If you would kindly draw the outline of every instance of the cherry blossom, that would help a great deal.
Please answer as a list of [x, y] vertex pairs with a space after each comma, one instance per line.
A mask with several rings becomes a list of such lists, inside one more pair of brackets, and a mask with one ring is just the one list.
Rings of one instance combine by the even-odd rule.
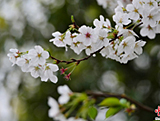
[[133, 50], [135, 43], [135, 37], [133, 36], [128, 36], [127, 38], [123, 39], [119, 46], [118, 47], [118, 53], [126, 52], [124, 53], [129, 54], [133, 52]]
[[12, 66], [14, 66], [16, 63], [18, 56], [19, 52], [18, 49], [10, 49], [10, 52], [12, 53], [8, 53], [7, 56], [8, 56], [10, 61], [12, 62]]
[[137, 41], [136, 41], [135, 45], [134, 50], [138, 55], [142, 54], [143, 49], [141, 48], [147, 43], [145, 41], [139, 40]]
[[78, 35], [77, 36], [78, 40], [84, 44], [86, 46], [90, 46], [91, 44], [96, 42], [96, 37], [97, 37], [94, 32], [94, 30], [90, 27], [88, 27], [84, 25], [80, 27], [79, 30], [80, 34]]
[[154, 39], [156, 35], [156, 27], [152, 27], [149, 25], [145, 26], [144, 25], [140, 31], [140, 34], [143, 36], [147, 36], [151, 39]]
[[73, 93], [72, 92], [67, 85], [63, 85], [65, 86], [59, 86], [57, 90], [59, 91], [57, 92], [61, 95], [58, 99], [58, 102], [61, 104], [65, 104], [69, 101], [70, 97], [69, 95]]
[[31, 70], [29, 69], [31, 65], [30, 62], [31, 64], [31, 60], [28, 55], [28, 54], [21, 56], [21, 58], [18, 58], [16, 64], [22, 68], [20, 69], [24, 72], [28, 72]]
[[75, 53], [79, 55], [85, 48], [85, 47], [82, 42], [79, 41], [77, 37], [73, 39], [73, 42], [70, 47]]
[[52, 81], [50, 82], [56, 83], [58, 80], [54, 73], [59, 70], [58, 66], [56, 64], [46, 63], [46, 59], [50, 58], [49, 57], [49, 53], [46, 51], [40, 46], [35, 46], [34, 49], [31, 49], [27, 52], [19, 52], [19, 50], [17, 49], [10, 49], [11, 53], [8, 53], [8, 56], [10, 60], [13, 64], [14, 65], [16, 64], [22, 68], [20, 69], [24, 72], [30, 72], [32, 77], [36, 78], [40, 77], [41, 79], [41, 81], [45, 81], [45, 82], [49, 79]]
[[31, 76], [35, 78], [37, 78], [41, 76], [43, 71], [41, 66], [37, 64], [38, 65], [31, 66], [29, 70], [30, 73], [31, 71]]
[[109, 19], [106, 18], [106, 21], [105, 21], [103, 16], [101, 14], [100, 16], [100, 20], [96, 19], [93, 21], [93, 23], [96, 28], [97, 30], [97, 28], [100, 29], [104, 28], [111, 29], [111, 24], [109, 20]]
[[143, 13], [143, 17], [142, 21], [144, 25], [150, 25], [151, 27], [155, 27], [157, 25], [157, 21], [159, 21], [160, 19], [160, 15], [159, 17], [160, 12], [157, 10], [159, 9], [153, 8], [152, 9], [148, 11], [148, 9], [144, 9]]
[[65, 44], [71, 45], [71, 44], [73, 41], [73, 36], [74, 36], [78, 35], [75, 33], [72, 35], [70, 31], [67, 31], [65, 35], [65, 36], [64, 40], [63, 40]]
[[52, 36], [56, 38], [48, 40], [51, 42], [54, 42], [52, 43], [58, 47], [65, 47], [66, 45], [64, 42], [64, 37], [62, 33], [61, 35], [61, 33], [57, 31], [57, 32], [52, 33]]
[[30, 49], [28, 53], [28, 55], [29, 55], [31, 59], [31, 63], [34, 65], [37, 64], [44, 65], [46, 63], [46, 59], [50, 58], [49, 57], [49, 53], [47, 51], [43, 51], [45, 50], [40, 46], [35, 46], [35, 49]]
[[[88, 57], [93, 53], [98, 51], [103, 57], [112, 59], [117, 61], [121, 63], [125, 63], [139, 56], [143, 51], [142, 47], [147, 43], [142, 40], [135, 40], [139, 37], [134, 30], [135, 27], [141, 27], [140, 32], [141, 36], [146, 36], [151, 39], [155, 38], [157, 33], [160, 33], [160, 21], [160, 9], [157, 2], [160, 1], [150, 0], [133, 0], [131, 4], [125, 5], [122, 1], [118, 1], [118, 5], [115, 9], [115, 15], [113, 15], [113, 20], [116, 24], [115, 27], [112, 27], [110, 21], [102, 15], [99, 16], [99, 19], [95, 18], [93, 22], [94, 28], [84, 25], [77, 27], [68, 29], [63, 33], [57, 31], [52, 33], [54, 38], [49, 40], [58, 47], [63, 47], [67, 50], [68, 48], [72, 49], [78, 56], [83, 50]], [[55, 75], [55, 72], [58, 71], [58, 66], [50, 63], [47, 63], [47, 59], [49, 59], [49, 53], [42, 48], [42, 47], [38, 45], [26, 52], [21, 52], [17, 49], [10, 49], [10, 53], [7, 55], [12, 63], [12, 66], [16, 64], [21, 67], [23, 72], [30, 72], [33, 77], [36, 78], [40, 77], [42, 81], [50, 80], [54, 83], [56, 83], [58, 79]], [[70, 79], [70, 73], [64, 77], [67, 79]], [[109, 1], [105, 1], [101, 2], [107, 5]], [[75, 31], [71, 31], [73, 28]], [[147, 6], [150, 8], [148, 10]]]
[[128, 13], [129, 18], [130, 18], [136, 21], [137, 20], [140, 18], [140, 14], [138, 13], [141, 13], [141, 6], [138, 6], [139, 3], [137, 2], [132, 2], [132, 4], [129, 4], [126, 6], [126, 10], [129, 11], [129, 15]]
[[[140, 35], [144, 37], [146, 36], [151, 39], [155, 38], [157, 33], [160, 33], [160, 8], [158, 4], [159, 0], [133, 0], [127, 5], [122, 2], [123, 0], [117, 1], [118, 5], [115, 9], [115, 13], [112, 17], [116, 25], [112, 28], [110, 20], [106, 18], [102, 15], [99, 16], [99, 19], [95, 18], [93, 22], [94, 27], [90, 27], [86, 25], [70, 27], [63, 33], [57, 31], [52, 33], [53, 38], [48, 41], [52, 42], [56, 47], [63, 47], [67, 50], [68, 48], [74, 51], [78, 55], [83, 52], [87, 55], [87, 59], [93, 55], [100, 53], [104, 58], [108, 59], [108, 58], [125, 64], [129, 61], [134, 59], [141, 55], [143, 51], [143, 47], [145, 46], [146, 42], [142, 40], [139, 40], [139, 37], [134, 30], [136, 27], [140, 27]], [[49, 58], [50, 56], [52, 59], [59, 60], [49, 55], [49, 52], [45, 51], [40, 45], [36, 45], [33, 49], [25, 52], [21, 52], [17, 49], [10, 49], [10, 51], [7, 55], [12, 63], [12, 66], [16, 64], [20, 67], [23, 72], [29, 72], [32, 77], [36, 78], [40, 77], [41, 81], [47, 82], [49, 80], [54, 83], [58, 83], [58, 79], [55, 73], [60, 69], [56, 64], [50, 63]], [[86, 121], [80, 118], [75, 119], [75, 117], [70, 117], [67, 119], [63, 113], [67, 110], [61, 110], [60, 104], [62, 106], [67, 105], [67, 103], [71, 101], [73, 92], [69, 88], [66, 84], [62, 86], [59, 86], [57, 91], [60, 95], [57, 102], [54, 98], [50, 97], [48, 99], [48, 104], [50, 107], [48, 115], [55, 120], [64, 121]], [[97, 0], [98, 4], [103, 6], [104, 9], [109, 5], [109, 0]], [[61, 68], [61, 74], [64, 74], [66, 79], [69, 80], [72, 72], [65, 74], [66, 68]], [[80, 59], [81, 61], [86, 59]], [[68, 63], [72, 62], [73, 59]], [[66, 62], [65, 60], [61, 62]], [[79, 60], [77, 61], [78, 65]]]
[[118, 25], [122, 25], [120, 24], [124, 25], [128, 25], [131, 21], [132, 20], [129, 20], [129, 17], [127, 13], [116, 12], [116, 13], [117, 14], [113, 15], [113, 19], [116, 23]]
[[43, 68], [43, 74], [41, 76], [41, 80], [46, 82], [49, 78], [51, 80], [52, 81], [50, 82], [57, 83], [58, 80], [57, 77], [52, 73], [58, 71], [59, 69], [57, 65], [56, 64], [46, 63]]
[[54, 117], [58, 116], [60, 113], [59, 106], [57, 102], [54, 98], [50, 97], [48, 97], [48, 105], [51, 107], [48, 113], [49, 117], [53, 118]]

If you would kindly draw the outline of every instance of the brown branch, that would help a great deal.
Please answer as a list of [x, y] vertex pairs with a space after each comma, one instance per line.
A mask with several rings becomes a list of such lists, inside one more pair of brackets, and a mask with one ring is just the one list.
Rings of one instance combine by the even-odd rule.
[[120, 95], [116, 94], [111, 94], [101, 93], [87, 92], [87, 95], [90, 95], [94, 97], [95, 98], [99, 97], [103, 97], [107, 98], [110, 97], [123, 98], [134, 104], [139, 108], [145, 111], [152, 113], [154, 113], [154, 109], [151, 108], [147, 106], [140, 103], [139, 102], [132, 99], [123, 94]]
[[77, 65], [82, 61], [87, 60], [95, 54], [100, 52], [104, 47], [102, 47], [102, 48], [92, 53], [88, 56], [84, 58], [80, 59], [71, 59], [71, 61], [68, 61], [60, 60], [50, 55], [50, 58], [56, 60], [58, 65], [59, 62], [60, 63], [64, 63], [68, 64], [73, 63], [75, 62]]

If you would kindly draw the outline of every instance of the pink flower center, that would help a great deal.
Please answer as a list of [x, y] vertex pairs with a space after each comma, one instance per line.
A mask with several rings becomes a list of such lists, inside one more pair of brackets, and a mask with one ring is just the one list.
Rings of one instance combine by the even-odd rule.
[[87, 32], [86, 37], [86, 38], [90, 38], [91, 36], [91, 34]]

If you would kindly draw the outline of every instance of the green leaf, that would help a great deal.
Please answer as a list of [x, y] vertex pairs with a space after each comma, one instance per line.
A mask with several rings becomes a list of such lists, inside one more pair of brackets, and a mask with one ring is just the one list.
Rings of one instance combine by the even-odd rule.
[[88, 113], [88, 114], [91, 119], [95, 119], [97, 115], [97, 109], [96, 108], [92, 106], [92, 107], [89, 108]]
[[119, 112], [122, 108], [121, 106], [117, 107], [110, 107], [108, 111], [106, 113], [106, 118], [107, 118], [114, 115]]
[[119, 99], [112, 97], [108, 98], [107, 98], [102, 101], [99, 105], [102, 106], [106, 106], [110, 107], [121, 106], [121, 104], [119, 100]]

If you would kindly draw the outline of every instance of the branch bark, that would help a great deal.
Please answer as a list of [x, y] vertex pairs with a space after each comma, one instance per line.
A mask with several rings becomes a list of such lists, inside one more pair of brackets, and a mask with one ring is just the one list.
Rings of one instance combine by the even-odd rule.
[[104, 47], [102, 47], [102, 48], [92, 53], [88, 56], [84, 58], [80, 59], [71, 59], [71, 61], [60, 60], [50, 55], [50, 58], [56, 60], [58, 65], [59, 62], [60, 63], [64, 63], [68, 64], [73, 63], [75, 62], [77, 65], [82, 61], [87, 60], [95, 54], [100, 52]]
[[151, 108], [135, 100], [131, 99], [132, 98], [125, 96], [127, 95], [121, 94], [122, 95], [115, 94], [111, 94], [101, 93], [87, 92], [87, 95], [93, 96], [94, 98], [103, 97], [107, 98], [110, 97], [123, 98], [134, 104], [139, 108], [145, 111], [152, 113], [154, 113], [154, 109]]

